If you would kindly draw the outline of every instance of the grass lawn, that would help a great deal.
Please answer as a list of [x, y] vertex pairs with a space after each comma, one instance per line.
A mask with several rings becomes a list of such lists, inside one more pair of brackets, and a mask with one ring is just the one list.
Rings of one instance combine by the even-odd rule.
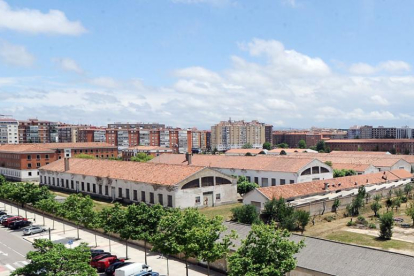
[[392, 249], [401, 250], [407, 250], [414, 251], [414, 244], [412, 243], [395, 240], [381, 240], [375, 237], [368, 235], [356, 233], [345, 231], [335, 231], [325, 236], [324, 238], [345, 243], [355, 244], [365, 246], [374, 247], [386, 250]]
[[[99, 201], [99, 200], [92, 199], [94, 203], [94, 210], [96, 211], [100, 211], [104, 208], [107, 207], [111, 207], [115, 205], [112, 203], [107, 202], [103, 201]], [[67, 197], [71, 194], [68, 193], [66, 193], [55, 191], [50, 191], [54, 194], [63, 197]]]
[[242, 206], [242, 203], [236, 203], [232, 204], [224, 205], [216, 207], [211, 207], [200, 209], [200, 213], [204, 214], [208, 217], [211, 218], [215, 216], [222, 216], [225, 220], [229, 220], [230, 219], [232, 215], [231, 210], [232, 208]]

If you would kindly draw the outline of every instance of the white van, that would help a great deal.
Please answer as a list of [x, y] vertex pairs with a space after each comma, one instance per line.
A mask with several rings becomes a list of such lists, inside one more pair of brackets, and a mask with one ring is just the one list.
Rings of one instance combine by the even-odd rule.
[[115, 272], [115, 276], [132, 276], [141, 272], [151, 272], [152, 270], [152, 268], [142, 263], [135, 263], [116, 269]]

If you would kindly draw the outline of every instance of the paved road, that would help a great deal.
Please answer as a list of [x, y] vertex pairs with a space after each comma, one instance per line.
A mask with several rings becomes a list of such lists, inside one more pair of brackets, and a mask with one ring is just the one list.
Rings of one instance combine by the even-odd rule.
[[32, 244], [27, 241], [22, 239], [22, 231], [13, 231], [6, 228], [0, 226], [0, 276], [8, 275], [17, 268], [24, 266], [28, 263], [25, 257], [29, 251], [33, 250]]

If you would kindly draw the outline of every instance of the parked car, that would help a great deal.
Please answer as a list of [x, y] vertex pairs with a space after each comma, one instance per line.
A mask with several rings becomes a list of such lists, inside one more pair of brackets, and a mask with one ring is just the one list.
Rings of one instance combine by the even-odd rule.
[[0, 216], [5, 215], [7, 215], [7, 212], [3, 211], [0, 211]]
[[105, 271], [105, 274], [108, 276], [113, 276], [115, 274], [115, 270], [122, 267], [123, 267], [134, 263], [130, 262], [126, 262], [120, 261], [122, 262], [116, 262], [112, 263]]
[[139, 273], [146, 272], [152, 272], [152, 268], [142, 263], [134, 263], [127, 266], [119, 268], [115, 270], [115, 276], [126, 276], [135, 275]]
[[26, 227], [31, 225], [31, 222], [26, 220], [19, 220], [12, 222], [8, 227], [13, 230], [19, 229], [23, 227]]
[[107, 252], [106, 252], [102, 249], [91, 249], [90, 252], [91, 252], [91, 256], [92, 258], [96, 256], [104, 253], [109, 253]]
[[0, 222], [2, 225], [3, 221], [4, 221], [9, 218], [16, 216], [14, 215], [4, 215], [0, 217]]
[[7, 227], [13, 222], [19, 220], [27, 220], [27, 219], [20, 216], [16, 216], [14, 217], [10, 217], [3, 221], [2, 224], [3, 226]]
[[45, 228], [38, 226], [29, 226], [23, 229], [23, 235], [31, 235], [43, 232], [47, 231], [46, 230]]
[[133, 276], [157, 276], [161, 275], [157, 272], [142, 272], [140, 273]]
[[96, 268], [97, 262], [102, 259], [112, 256], [116, 257], [116, 255], [111, 255], [113, 254], [107, 252], [105, 253], [104, 253], [94, 257], [91, 261], [90, 264], [92, 267]]
[[395, 220], [393, 221], [397, 222], [401, 222], [401, 223], [405, 220], [403, 218], [397, 217], [393, 219]]
[[119, 259], [115, 256], [111, 256], [106, 258], [105, 258], [98, 261], [96, 265], [98, 272], [103, 272], [112, 264], [116, 262], [124, 262], [124, 260], [123, 259]]

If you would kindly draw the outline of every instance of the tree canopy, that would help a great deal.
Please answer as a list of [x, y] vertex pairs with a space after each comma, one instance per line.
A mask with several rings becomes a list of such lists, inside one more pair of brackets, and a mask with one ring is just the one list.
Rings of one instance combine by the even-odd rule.
[[306, 145], [305, 139], [304, 141], [303, 139], [298, 142], [298, 147], [301, 149], [306, 149], [307, 146]]
[[263, 145], [263, 149], [270, 150], [272, 149], [272, 147], [271, 143], [267, 142], [266, 141]]
[[131, 157], [131, 159], [129, 160], [136, 162], [147, 162], [153, 159], [154, 157], [152, 155], [148, 155], [145, 153], [141, 153], [143, 152], [139, 153], [135, 156]]
[[253, 148], [253, 145], [251, 143], [247, 143], [243, 145], [242, 148], [243, 149], [249, 149]]

